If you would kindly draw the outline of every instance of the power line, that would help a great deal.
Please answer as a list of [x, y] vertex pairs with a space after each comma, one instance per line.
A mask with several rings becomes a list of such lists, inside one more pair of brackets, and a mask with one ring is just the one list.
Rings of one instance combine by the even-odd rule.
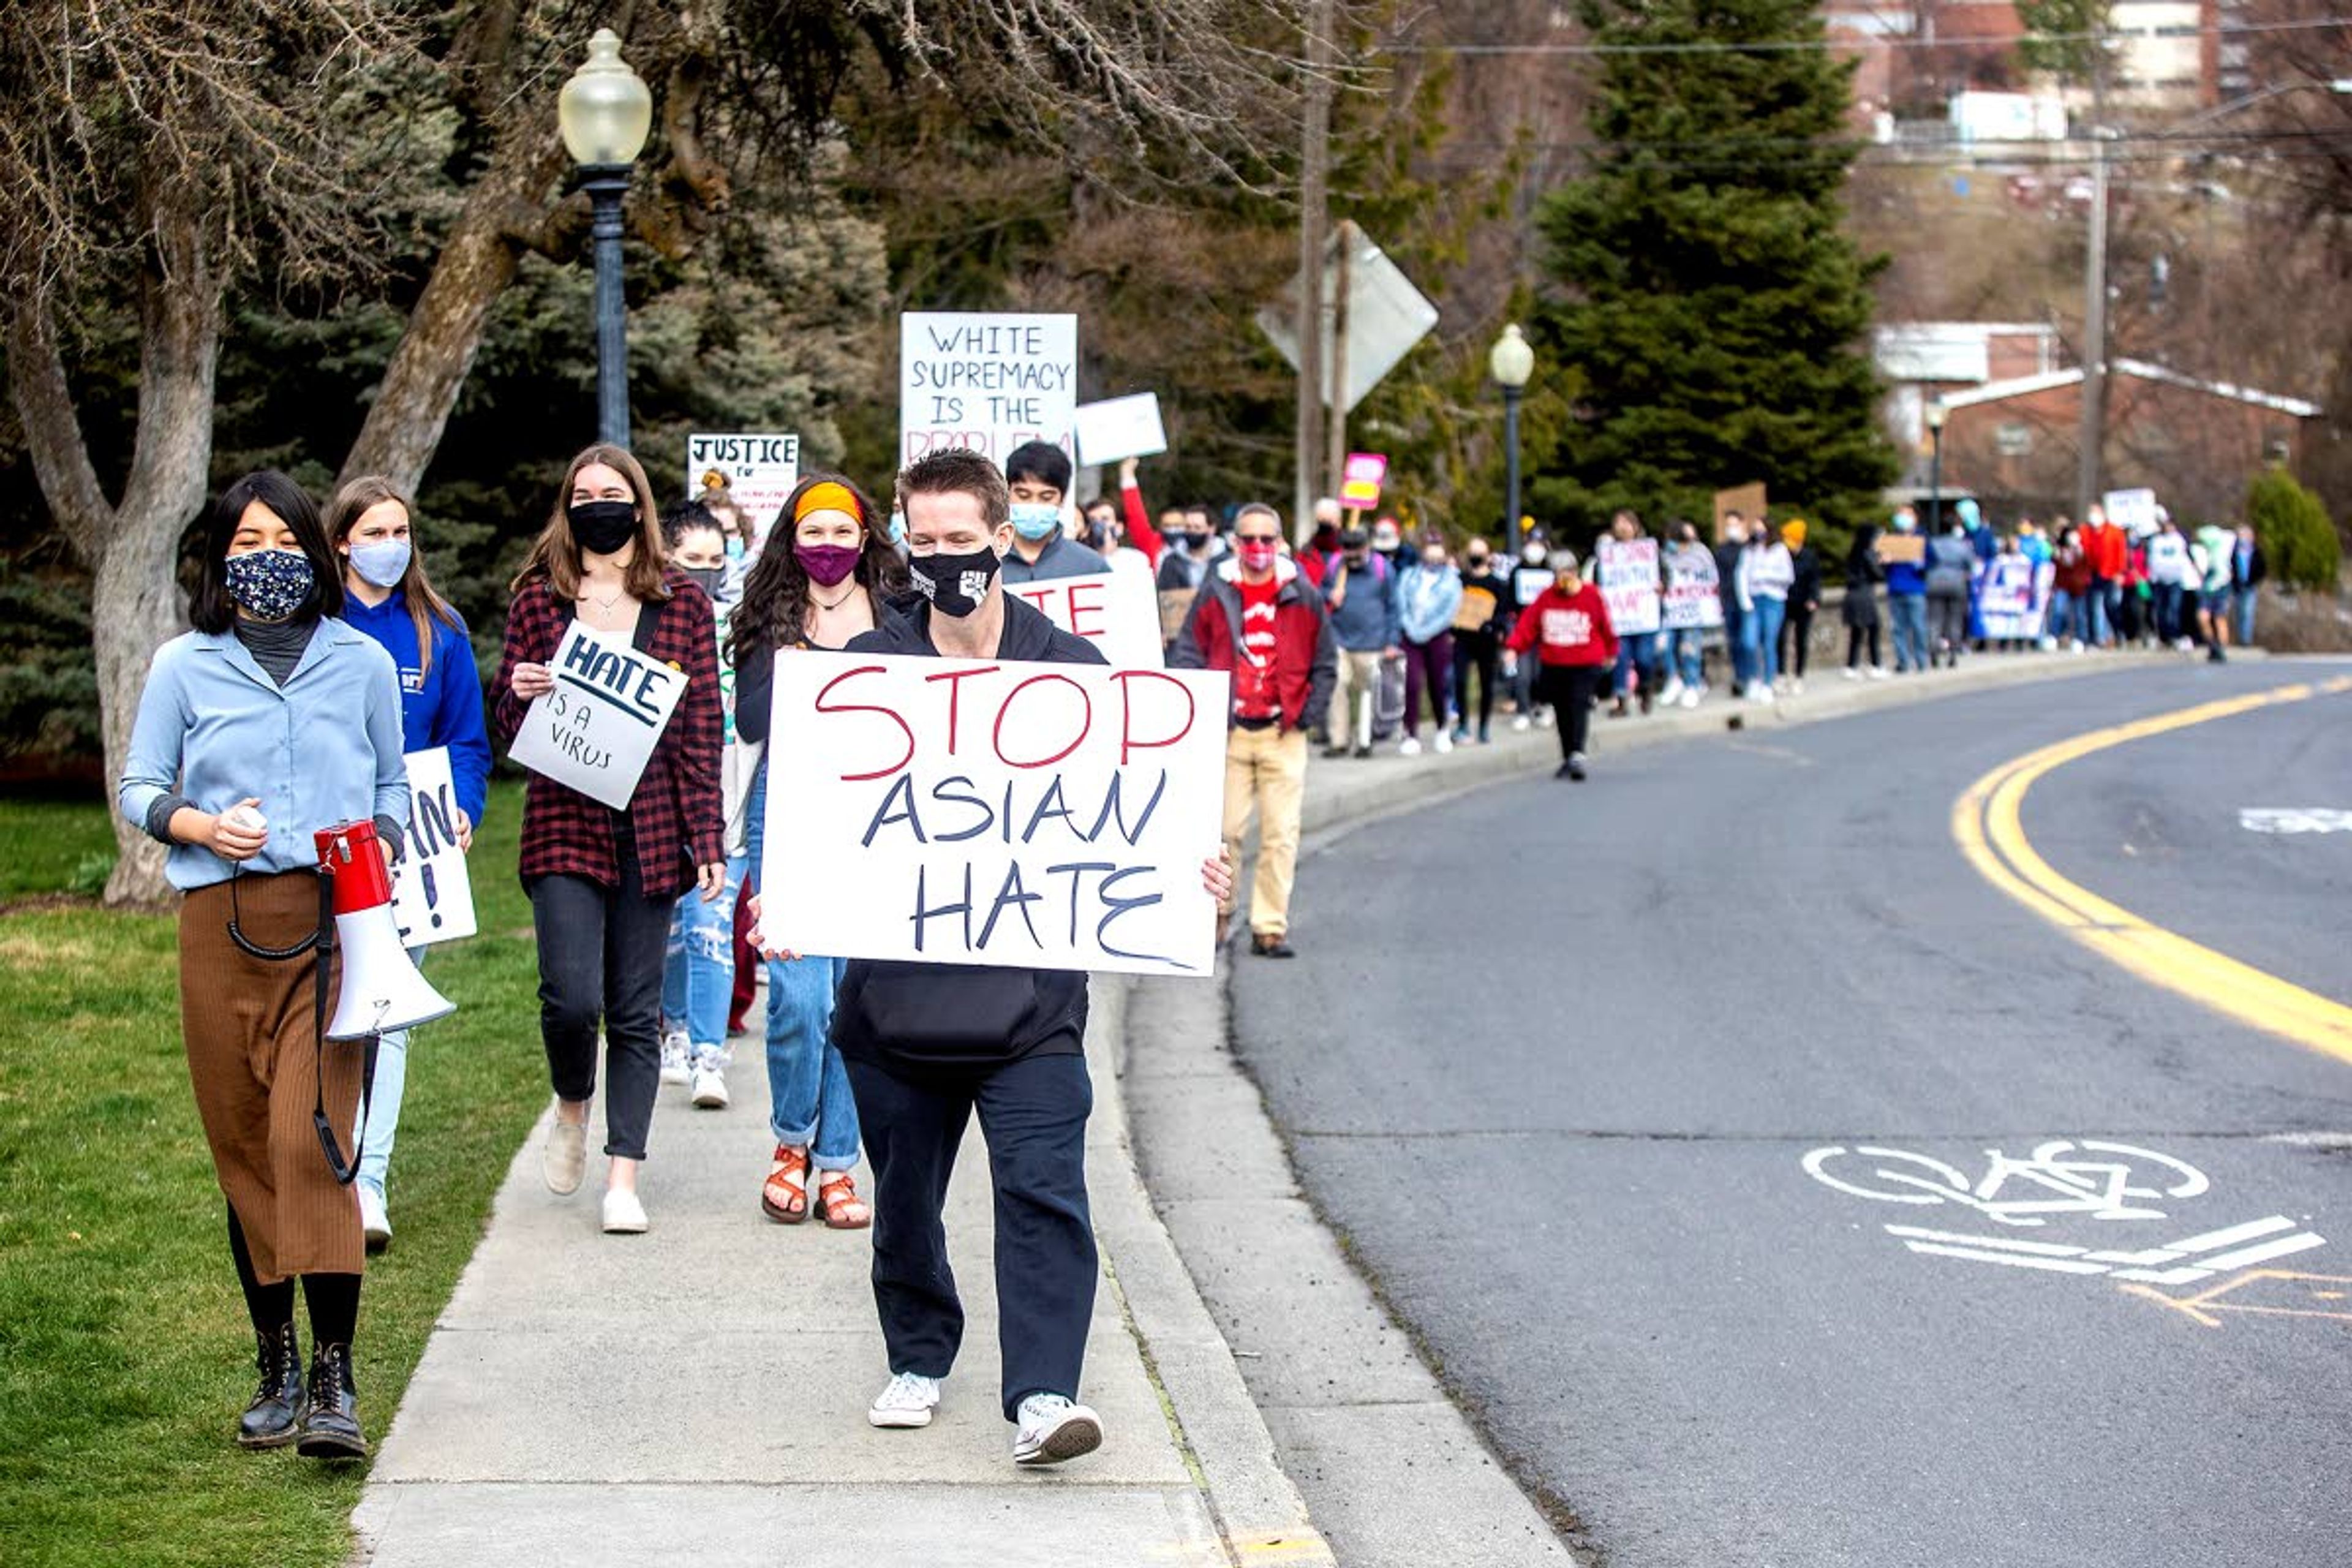
[[[1867, 35], [1861, 37], [1777, 39], [1738, 42], [1714, 40], [1646, 44], [1507, 44], [1392, 42], [1376, 46], [1371, 52], [1396, 55], [1451, 55], [1467, 57], [1551, 56], [1587, 58], [1623, 56], [1725, 55], [1853, 50], [1860, 48], [1924, 48], [2013, 47], [2023, 45], [2109, 42], [2126, 44], [2147, 35], [2108, 29], [2104, 31], [1932, 37]], [[2267, 23], [2234, 23], [2166, 31], [2162, 37], [2174, 39], [2196, 37], [2223, 37], [2352, 27], [2352, 15]]]

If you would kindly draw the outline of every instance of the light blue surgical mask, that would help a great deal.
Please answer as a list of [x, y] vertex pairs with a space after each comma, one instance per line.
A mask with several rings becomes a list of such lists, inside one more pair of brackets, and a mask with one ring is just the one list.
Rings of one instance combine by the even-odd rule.
[[412, 542], [404, 539], [391, 539], [351, 545], [349, 555], [353, 569], [363, 581], [377, 588], [389, 589], [401, 583], [412, 558]]
[[1052, 503], [1037, 502], [1013, 502], [1011, 507], [1011, 521], [1020, 537], [1033, 542], [1047, 538], [1059, 528], [1061, 518], [1059, 507]]
[[905, 548], [908, 535], [906, 520], [902, 512], [895, 511], [889, 517], [887, 539], [890, 544], [900, 549]]

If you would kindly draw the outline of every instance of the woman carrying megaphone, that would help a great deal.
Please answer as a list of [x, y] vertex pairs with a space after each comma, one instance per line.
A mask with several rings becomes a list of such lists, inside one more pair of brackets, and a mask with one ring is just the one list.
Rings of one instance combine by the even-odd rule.
[[[343, 622], [342, 571], [310, 499], [284, 474], [250, 473], [223, 492], [208, 518], [189, 631], [158, 650], [141, 702], [117, 798], [123, 814], [169, 847], [167, 879], [185, 894], [178, 917], [182, 1026], [196, 1104], [228, 1208], [228, 1242], [259, 1346], [260, 1386], [240, 1421], [238, 1443], [326, 1458], [365, 1458], [351, 1361], [364, 1251], [359, 1205], [322, 1157], [313, 1111], [335, 1128], [352, 1129], [361, 1105], [362, 1056], [348, 1050], [320, 1054], [316, 939], [321, 917], [314, 830], [372, 817], [387, 852], [397, 855], [408, 810], [398, 674], [383, 647]], [[314, 1352], [305, 1381], [294, 1326], [294, 1278], [301, 1279]]]

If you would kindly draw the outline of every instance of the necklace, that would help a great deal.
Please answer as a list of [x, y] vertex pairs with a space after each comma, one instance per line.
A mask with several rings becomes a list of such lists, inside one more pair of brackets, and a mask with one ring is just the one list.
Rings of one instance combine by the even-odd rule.
[[817, 597], [813, 586], [810, 593], [810, 600], [819, 610], [829, 611], [839, 608], [858, 592], [859, 585], [854, 583], [837, 599], [829, 604]]
[[582, 596], [583, 600], [595, 605], [602, 610], [607, 613], [611, 612], [619, 599], [626, 591], [625, 583], [608, 596], [600, 596], [587, 592], [584, 581], [582, 585]]

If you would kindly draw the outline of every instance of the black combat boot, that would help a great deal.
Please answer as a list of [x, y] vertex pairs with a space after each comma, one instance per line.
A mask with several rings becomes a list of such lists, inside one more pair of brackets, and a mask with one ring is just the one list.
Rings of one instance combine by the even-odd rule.
[[308, 1408], [301, 1422], [298, 1452], [305, 1457], [328, 1459], [365, 1459], [370, 1452], [358, 1420], [349, 1344], [316, 1346], [310, 1371]]
[[240, 1419], [237, 1441], [241, 1447], [256, 1449], [275, 1448], [295, 1442], [306, 1406], [301, 1364], [294, 1324], [288, 1322], [268, 1334], [257, 1334], [259, 1383], [252, 1400]]

